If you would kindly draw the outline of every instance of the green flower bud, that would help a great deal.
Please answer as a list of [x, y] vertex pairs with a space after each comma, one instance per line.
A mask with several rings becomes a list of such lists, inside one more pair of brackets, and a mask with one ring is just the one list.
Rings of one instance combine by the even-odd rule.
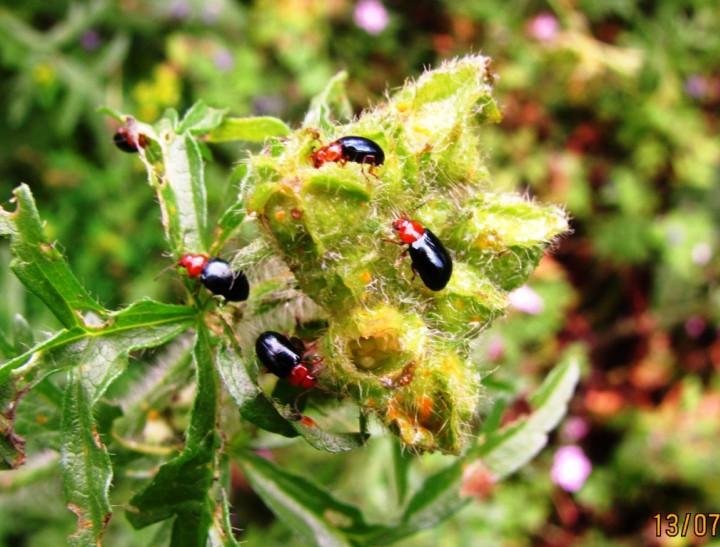
[[[268, 243], [276, 249], [296, 277], [299, 288], [326, 311], [327, 327], [317, 345], [325, 363], [321, 381], [350, 396], [367, 412], [374, 412], [409, 447], [418, 451], [462, 452], [482, 392], [477, 365], [469, 360], [469, 341], [505, 311], [508, 291], [521, 285], [533, 271], [547, 246], [569, 227], [563, 209], [529, 201], [517, 195], [493, 193], [481, 152], [480, 124], [499, 121], [499, 112], [491, 95], [493, 78], [486, 57], [472, 56], [447, 63], [409, 83], [392, 98], [349, 124], [333, 126], [325, 133], [318, 127], [304, 127], [249, 160], [249, 170], [243, 185]], [[429, 290], [412, 271], [410, 259], [394, 241], [392, 222], [405, 214], [432, 230], [453, 257], [453, 275], [445, 288], [437, 292]], [[350, 134], [374, 140], [385, 152], [385, 164], [373, 167], [356, 163], [329, 162], [316, 169], [312, 161], [313, 150]]]

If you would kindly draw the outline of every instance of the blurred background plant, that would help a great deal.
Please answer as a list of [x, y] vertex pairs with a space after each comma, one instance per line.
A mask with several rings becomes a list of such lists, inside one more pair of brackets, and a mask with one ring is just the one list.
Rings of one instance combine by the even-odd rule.
[[[466, 470], [466, 489], [479, 497], [445, 525], [410, 539], [414, 545], [457, 545], [483, 542], [565, 544], [574, 541], [644, 543], [655, 541], [655, 513], [720, 512], [719, 428], [720, 382], [718, 219], [720, 215], [720, 65], [720, 21], [714, 1], [514, 2], [458, 0], [326, 2], [307, 0], [112, 2], [27, 2], [0, 6], [0, 197], [6, 201], [20, 180], [32, 186], [50, 238], [62, 242], [74, 272], [111, 309], [146, 295], [173, 303], [182, 288], [172, 276], [152, 279], [166, 265], [161, 232], [147, 217], [157, 215], [139, 160], [113, 149], [114, 124], [96, 112], [104, 104], [153, 123], [168, 106], [183, 111], [198, 99], [237, 115], [268, 114], [297, 122], [312, 98], [339, 69], [348, 69], [350, 98], [357, 111], [379, 100], [381, 92], [443, 59], [478, 51], [493, 58], [504, 121], [482, 130], [494, 183], [547, 201], [568, 205], [574, 230], [540, 266], [530, 283], [514, 292], [508, 318], [487, 332], [475, 349], [479, 360], [496, 371], [486, 382], [497, 400], [507, 399], [506, 420], [525, 411], [524, 396], [539, 384], [564, 350], [578, 343], [588, 357], [583, 380], [564, 423], [539, 458], [489, 494], [482, 486], [482, 473]], [[275, 457], [294, 472], [306, 474], [383, 515], [390, 500], [383, 499], [391, 448], [378, 442], [363, 453], [294, 457], [293, 446], [277, 448]], [[59, 483], [35, 484], [34, 499], [13, 497], [23, 478], [9, 480], [0, 499], [0, 535], [6, 544], [48, 545], [63, 541], [76, 523], [61, 501]], [[23, 289], [8, 270], [9, 246], [0, 241], [0, 285], [5, 303], [0, 311], [0, 331], [23, 331], [14, 314], [21, 313], [36, 330], [57, 328], [56, 320]], [[242, 477], [237, 476], [232, 500], [249, 544], [293, 541], [291, 531], [261, 506]], [[210, 211], [217, 215], [237, 195], [237, 188], [227, 183], [227, 173], [240, 158], [236, 145], [213, 145], [214, 161], [206, 173]], [[443, 456], [425, 456], [421, 466], [436, 469]], [[37, 504], [38, 495], [58, 498], [57, 503]], [[130, 544], [118, 530], [112, 545]], [[159, 435], [165, 422], [157, 416]]]

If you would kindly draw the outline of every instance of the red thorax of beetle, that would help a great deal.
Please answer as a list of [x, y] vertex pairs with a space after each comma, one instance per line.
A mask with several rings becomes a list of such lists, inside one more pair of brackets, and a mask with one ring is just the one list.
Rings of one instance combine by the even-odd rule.
[[116, 134], [126, 141], [128, 147], [136, 151], [140, 148], [145, 148], [148, 146], [149, 142], [147, 138], [144, 134], [138, 133], [136, 128], [129, 129], [125, 127], [118, 127]]
[[399, 219], [395, 220], [392, 225], [393, 229], [398, 232], [398, 236], [403, 243], [408, 244], [412, 244], [424, 235], [425, 230], [419, 222], [409, 219], [405, 215]]
[[338, 140], [327, 145], [320, 148], [312, 153], [312, 160], [315, 168], [320, 168], [325, 162], [339, 162], [344, 165], [345, 159], [343, 156], [343, 152], [342, 145]]
[[207, 263], [209, 258], [207, 255], [201, 254], [187, 254], [182, 256], [178, 262], [178, 266], [185, 267], [190, 278], [198, 277], [201, 274]]
[[304, 389], [309, 389], [313, 387], [317, 384], [317, 379], [313, 376], [311, 371], [301, 362], [294, 367], [287, 378], [288, 382], [292, 385], [301, 387]]

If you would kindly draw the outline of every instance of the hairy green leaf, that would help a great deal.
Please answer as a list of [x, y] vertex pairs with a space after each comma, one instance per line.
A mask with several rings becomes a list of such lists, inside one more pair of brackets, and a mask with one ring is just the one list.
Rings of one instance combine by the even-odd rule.
[[27, 384], [32, 385], [53, 372], [79, 366], [85, 371], [81, 379], [93, 404], [101, 397], [107, 387], [125, 369], [128, 352], [138, 349], [158, 346], [173, 338], [191, 326], [198, 315], [194, 308], [160, 303], [144, 299], [124, 309], [110, 314], [105, 322], [94, 328], [77, 327], [62, 331], [51, 338], [40, 343], [25, 353], [0, 365], [0, 385], [9, 380], [14, 371]]
[[21, 466], [25, 461], [26, 457], [24, 447], [24, 439], [16, 435], [14, 431], [15, 413], [19, 396], [16, 386], [14, 382], [9, 382], [4, 384], [0, 384], [0, 470], [5, 469], [15, 469]]
[[46, 239], [34, 199], [27, 185], [23, 184], [15, 189], [16, 210], [12, 213], [0, 209], [0, 229], [5, 234], [11, 235], [14, 258], [10, 267], [28, 290], [40, 298], [67, 329], [83, 323], [80, 311], [91, 311], [102, 316], [106, 311], [82, 286], [72, 273], [57, 246]]
[[211, 249], [211, 253], [220, 250], [228, 239], [234, 234], [246, 217], [246, 209], [243, 201], [237, 201], [224, 212], [218, 222], [214, 234], [214, 241]]
[[258, 117], [236, 118], [225, 118], [219, 126], [210, 131], [207, 137], [208, 142], [242, 141], [263, 143], [267, 138], [274, 137], [282, 137], [290, 134], [291, 130], [283, 121], [277, 118], [268, 116], [262, 116]]
[[395, 486], [398, 505], [404, 505], [408, 491], [410, 465], [412, 458], [408, 453], [404, 451], [400, 441], [396, 438], [392, 438], [392, 445], [393, 467], [393, 475]]
[[15, 234], [16, 229], [14, 224], [12, 220], [12, 216], [4, 211], [5, 210], [0, 210], [0, 235], [5, 236], [11, 236]]
[[333, 453], [345, 452], [357, 449], [363, 446], [369, 435], [361, 433], [347, 432], [349, 433], [335, 433], [320, 429], [316, 422], [307, 416], [303, 416], [299, 421], [296, 418], [294, 409], [280, 405], [275, 406], [285, 417], [296, 431], [311, 445], [315, 448]]
[[323, 90], [311, 101], [310, 108], [305, 117], [303, 123], [303, 127], [314, 128], [319, 128], [330, 131], [334, 126], [336, 121], [347, 121], [351, 119], [353, 111], [347, 95], [345, 82], [348, 76], [347, 72], [341, 71], [333, 77]]
[[253, 489], [286, 525], [312, 543], [324, 547], [350, 545], [349, 535], [364, 535], [373, 530], [367, 525], [361, 512], [357, 507], [338, 501], [326, 491], [302, 477], [289, 473], [267, 460], [250, 454], [245, 454], [240, 463]]
[[363, 538], [365, 545], [387, 545], [425, 529], [433, 527], [449, 517], [465, 505], [469, 499], [460, 496], [463, 460], [457, 460], [456, 462], [438, 472], [427, 479], [411, 499], [398, 525], [385, 527], [377, 530]]
[[466, 501], [460, 498], [458, 486], [462, 477], [462, 459], [457, 461], [427, 479], [421, 488], [411, 499], [404, 513], [402, 520], [403, 524], [402, 528], [406, 528], [413, 533], [416, 531], [434, 526], [458, 510]]
[[68, 375], [68, 381], [65, 391], [62, 420], [62, 462], [64, 481], [64, 492], [68, 508], [78, 516], [77, 532], [69, 537], [71, 545], [86, 546], [94, 546], [100, 544], [102, 536], [112, 513], [108, 496], [112, 475], [112, 467], [108, 453], [99, 436], [93, 415], [93, 407], [92, 394], [87, 391], [83, 377], [86, 371], [79, 369], [72, 369]]
[[[556, 425], [566, 411], [567, 403], [579, 378], [579, 370], [576, 360], [570, 358], [553, 370], [544, 383], [530, 399], [537, 406], [535, 412], [528, 418], [498, 433], [491, 433], [485, 443], [471, 452], [471, 456], [480, 456], [483, 462], [498, 480], [513, 472], [533, 458], [547, 441], [547, 433]], [[427, 479], [411, 499], [399, 524], [367, 536], [363, 540], [369, 545], [389, 544], [424, 529], [434, 527], [463, 507], [469, 499], [461, 495], [460, 489], [462, 484], [464, 459], [461, 459]]]
[[215, 373], [207, 330], [204, 324], [200, 322], [193, 354], [196, 367], [197, 391], [187, 430], [184, 450], [179, 456], [161, 466], [152, 481], [139, 493], [132, 498], [126, 514], [133, 527], [140, 528], [176, 516], [173, 527], [171, 545], [176, 546], [205, 546], [214, 511], [214, 503], [208, 494], [214, 479], [216, 451], [219, 445], [219, 437], [216, 431], [219, 382]]
[[577, 358], [571, 355], [558, 365], [548, 376], [542, 385], [530, 398], [530, 402], [535, 405], [534, 411], [529, 415], [501, 430], [489, 434], [483, 444], [479, 445], [473, 453], [481, 458], [497, 480], [501, 479], [514, 472], [533, 458], [547, 443], [547, 434], [555, 427], [567, 410], [567, 405], [580, 378], [580, 370]]
[[297, 420], [294, 409], [280, 404], [266, 396], [252, 379], [237, 352], [224, 346], [218, 353], [218, 368], [226, 387], [237, 403], [243, 418], [268, 431], [291, 437], [300, 435], [315, 448], [335, 453], [353, 450], [362, 446], [367, 438], [367, 434], [355, 433], [335, 433], [322, 430], [313, 420], [307, 417]]
[[165, 180], [159, 185], [159, 196], [164, 212], [164, 219], [167, 237], [172, 247], [178, 254], [185, 249], [198, 252], [206, 250], [206, 195], [202, 159], [199, 147], [191, 135], [185, 133], [170, 135], [170, 141], [163, 145], [163, 160], [165, 167]]
[[[78, 326], [62, 331], [15, 358], [0, 364], [0, 392], [8, 394], [7, 403], [13, 406], [5, 409], [6, 404], [1, 405], [3, 417], [0, 421], [0, 454], [4, 466], [16, 467], [24, 462], [23, 440], [14, 433], [14, 411], [19, 395], [32, 386], [43, 385], [40, 380], [55, 372], [65, 369], [77, 369], [76, 381], [81, 383], [90, 406], [94, 405], [112, 382], [125, 370], [129, 352], [137, 349], [157, 346], [175, 337], [193, 324], [196, 318], [196, 309], [187, 307], [171, 305], [145, 300], [132, 305], [124, 310], [110, 314], [105, 323], [96, 328], [85, 328]], [[45, 391], [51, 387], [47, 384]]]
[[19, 314], [15, 314], [12, 321], [14, 352], [17, 355], [22, 353], [34, 345], [34, 336], [31, 327], [25, 318]]
[[195, 103], [186, 113], [176, 130], [178, 134], [188, 131], [192, 134], [200, 134], [216, 129], [223, 121], [223, 117], [227, 109], [216, 109], [210, 107], [201, 100]]
[[209, 540], [209, 544], [213, 547], [239, 547], [240, 543], [235, 538], [233, 532], [233, 527], [231, 522], [229, 504], [225, 490], [223, 488], [216, 506], [216, 516], [214, 524], [210, 531]]
[[225, 386], [237, 404], [243, 418], [265, 430], [288, 437], [295, 437], [299, 434], [278, 411], [270, 400], [253, 381], [248, 373], [242, 360], [238, 353], [227, 346], [223, 346], [217, 353], [217, 362], [218, 370]]

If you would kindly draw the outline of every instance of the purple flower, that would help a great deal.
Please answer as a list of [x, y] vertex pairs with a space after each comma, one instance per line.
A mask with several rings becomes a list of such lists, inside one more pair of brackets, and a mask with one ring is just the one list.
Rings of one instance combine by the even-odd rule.
[[551, 14], [546, 12], [538, 15], [529, 22], [527, 26], [527, 31], [530, 36], [542, 42], [551, 42], [559, 32], [559, 26], [557, 18]]
[[701, 336], [705, 330], [706, 326], [706, 322], [702, 317], [697, 315], [693, 315], [686, 320], [685, 325], [685, 329], [687, 334], [692, 338], [697, 338]]
[[355, 7], [353, 18], [356, 25], [364, 30], [369, 34], [376, 35], [382, 32], [389, 22], [389, 17], [386, 9], [382, 3], [376, 0], [361, 0]]
[[575, 416], [567, 419], [562, 430], [562, 438], [571, 442], [577, 442], [586, 436], [589, 431], [589, 426], [586, 420], [580, 417]]
[[99, 46], [101, 41], [100, 36], [97, 31], [93, 30], [88, 30], [84, 32], [80, 38], [80, 44], [85, 50], [92, 51], [96, 50]]
[[526, 285], [525, 285], [509, 293], [508, 297], [511, 305], [512, 306], [520, 311], [530, 314], [537, 315], [544, 309], [544, 301], [535, 291]]
[[190, 16], [191, 10], [190, 5], [184, 0], [174, 0], [170, 6], [169, 11], [170, 15], [174, 18], [180, 20], [186, 19]]
[[709, 84], [706, 77], [699, 75], [694, 75], [687, 78], [685, 82], [685, 92], [689, 97], [697, 99], [703, 98], [709, 93]]
[[221, 12], [222, 6], [217, 2], [209, 2], [204, 6], [201, 17], [204, 23], [208, 25], [212, 25], [216, 24], [219, 18]]
[[229, 50], [225, 48], [221, 48], [214, 53], [213, 57], [213, 61], [215, 65], [219, 70], [223, 72], [227, 72], [233, 68], [235, 62], [233, 54]]
[[570, 445], [559, 448], [555, 454], [551, 474], [552, 481], [568, 492], [577, 492], [584, 484], [592, 469], [592, 465], [580, 447], [575, 445]]

